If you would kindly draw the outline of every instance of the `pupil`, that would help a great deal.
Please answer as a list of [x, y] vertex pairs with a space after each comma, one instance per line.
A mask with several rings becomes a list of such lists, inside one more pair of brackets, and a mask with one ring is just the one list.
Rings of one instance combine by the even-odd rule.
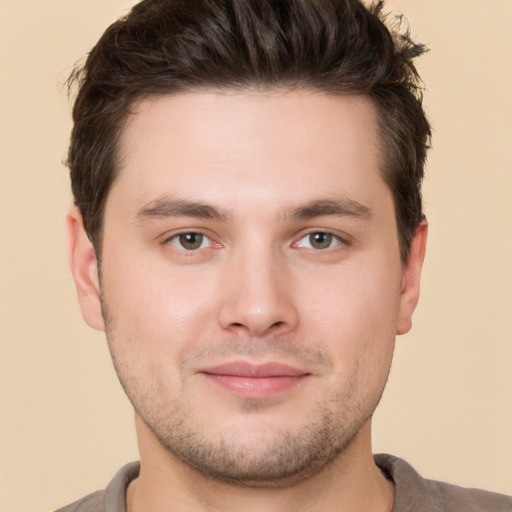
[[203, 235], [196, 233], [186, 233], [180, 235], [179, 240], [180, 238], [180, 244], [185, 248], [190, 250], [192, 249], [196, 249], [200, 247], [203, 239]]
[[312, 246], [317, 249], [324, 249], [329, 247], [332, 241], [332, 234], [319, 232], [311, 235], [310, 240]]

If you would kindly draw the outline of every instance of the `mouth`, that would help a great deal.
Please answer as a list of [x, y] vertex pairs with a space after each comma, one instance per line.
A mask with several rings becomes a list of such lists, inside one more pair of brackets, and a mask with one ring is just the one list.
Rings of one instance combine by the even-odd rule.
[[284, 392], [300, 386], [311, 374], [303, 370], [284, 364], [271, 362], [260, 365], [255, 365], [242, 361], [238, 361], [207, 368], [201, 372], [211, 383], [233, 394], [243, 397], [256, 399], [267, 398]]

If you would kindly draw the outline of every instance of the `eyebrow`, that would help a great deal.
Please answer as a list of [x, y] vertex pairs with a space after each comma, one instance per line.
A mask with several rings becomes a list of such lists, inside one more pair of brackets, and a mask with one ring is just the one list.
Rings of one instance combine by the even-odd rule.
[[142, 207], [137, 213], [135, 217], [137, 221], [143, 221], [153, 219], [184, 216], [202, 219], [228, 221], [232, 216], [227, 210], [223, 210], [211, 205], [201, 202], [197, 202], [179, 199], [168, 198], [164, 197], [155, 200]]
[[[218, 220], [227, 222], [233, 218], [233, 214], [229, 211], [206, 203], [163, 197], [150, 202], [139, 210], [135, 217], [138, 222], [154, 219], [183, 216], [209, 220]], [[328, 200], [315, 200], [287, 211], [283, 215], [284, 220], [305, 220], [317, 217], [325, 216], [352, 217], [364, 219], [371, 219], [371, 209], [353, 200], [347, 199]]]
[[371, 210], [367, 207], [354, 200], [346, 199], [340, 199], [336, 200], [316, 200], [288, 211], [284, 218], [290, 218], [294, 220], [305, 220], [317, 217], [326, 216], [349, 217], [361, 218], [367, 220], [371, 219]]

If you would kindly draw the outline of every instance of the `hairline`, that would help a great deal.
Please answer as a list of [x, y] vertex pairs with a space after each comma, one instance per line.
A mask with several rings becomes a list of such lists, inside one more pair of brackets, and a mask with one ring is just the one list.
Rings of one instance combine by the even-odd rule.
[[[313, 94], [322, 94], [335, 97], [344, 97], [349, 96], [362, 97], [371, 102], [375, 115], [375, 132], [378, 154], [378, 171], [392, 197], [396, 232], [399, 246], [401, 262], [403, 266], [410, 247], [410, 240], [404, 250], [402, 246], [406, 241], [400, 229], [396, 197], [387, 178], [391, 168], [390, 156], [390, 143], [386, 144], [385, 133], [386, 127], [378, 101], [368, 92], [347, 89], [343, 90], [337, 90], [293, 82], [287, 83], [262, 83], [256, 82], [248, 84], [233, 84], [219, 85], [207, 84], [159, 91], [134, 96], [127, 104], [113, 142], [113, 170], [112, 177], [103, 201], [98, 221], [98, 228], [92, 237], [88, 234], [94, 247], [99, 265], [101, 265], [101, 255], [107, 202], [112, 188], [117, 180], [126, 159], [126, 152], [122, 152], [123, 137], [126, 130], [126, 126], [132, 116], [137, 115], [137, 109], [142, 103], [154, 101], [160, 98], [191, 94], [211, 93], [221, 95], [236, 94], [245, 95], [249, 94], [270, 96], [300, 92], [307, 92]], [[421, 219], [419, 219], [415, 228], [419, 226]]]

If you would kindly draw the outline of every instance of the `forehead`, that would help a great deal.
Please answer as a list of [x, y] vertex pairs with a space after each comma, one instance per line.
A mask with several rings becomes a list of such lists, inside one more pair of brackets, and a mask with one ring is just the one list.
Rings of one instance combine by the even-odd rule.
[[121, 165], [110, 195], [121, 195], [140, 205], [166, 194], [211, 202], [219, 201], [230, 207], [242, 206], [249, 200], [273, 207], [283, 203], [307, 201], [313, 193], [324, 197], [344, 195], [359, 201], [371, 201], [375, 194], [382, 194], [383, 184], [379, 170], [380, 156], [376, 111], [371, 100], [362, 96], [337, 96], [308, 91], [240, 92], [195, 92], [149, 98], [136, 104], [123, 130], [120, 143]]

